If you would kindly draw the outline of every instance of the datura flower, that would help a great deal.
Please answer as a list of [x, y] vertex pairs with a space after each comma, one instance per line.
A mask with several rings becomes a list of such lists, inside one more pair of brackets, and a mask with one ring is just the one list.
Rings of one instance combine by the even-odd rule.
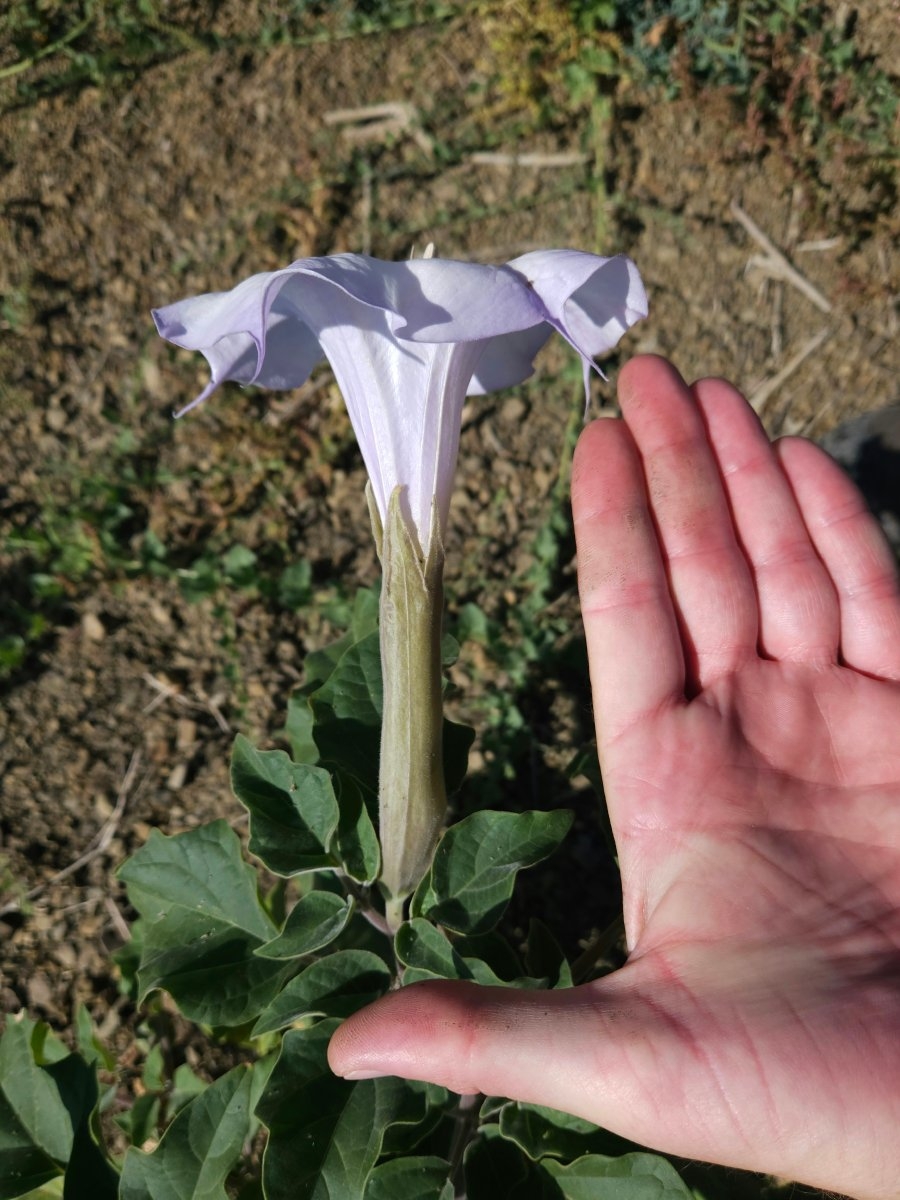
[[323, 356], [328, 359], [346, 404], [368, 473], [370, 508], [384, 574], [381, 607], [381, 641], [384, 693], [379, 792], [379, 825], [383, 857], [381, 883], [395, 910], [427, 867], [444, 818], [446, 805], [441, 750], [440, 628], [442, 601], [443, 543], [456, 465], [464, 397], [518, 384], [532, 373], [534, 354], [556, 329], [582, 357], [586, 389], [594, 357], [610, 350], [633, 323], [647, 314], [646, 295], [636, 267], [626, 256], [606, 258], [567, 249], [528, 253], [501, 267], [430, 258], [394, 263], [353, 254], [299, 260], [281, 270], [253, 275], [229, 291], [196, 296], [154, 311], [158, 332], [174, 344], [203, 353], [211, 368], [211, 381], [183, 413], [206, 399], [226, 379], [280, 390], [300, 386]]

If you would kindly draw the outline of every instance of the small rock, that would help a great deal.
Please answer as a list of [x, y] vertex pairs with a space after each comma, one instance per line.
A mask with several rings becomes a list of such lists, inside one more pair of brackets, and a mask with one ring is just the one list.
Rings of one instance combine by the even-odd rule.
[[35, 972], [28, 981], [26, 986], [29, 1005], [33, 1007], [40, 1008], [49, 1013], [55, 1013], [57, 1008], [49, 981], [43, 972]]
[[187, 763], [180, 763], [173, 768], [168, 777], [166, 782], [166, 786], [169, 790], [176, 791], [180, 789], [184, 784], [187, 776]]
[[82, 617], [81, 624], [82, 633], [86, 640], [94, 642], [102, 641], [106, 634], [106, 630], [100, 619], [93, 613], [89, 612], [85, 612]]
[[67, 942], [59, 942], [53, 947], [52, 954], [56, 961], [62, 966], [68, 969], [74, 969], [78, 960], [78, 956], [73, 946]]
[[197, 724], [193, 719], [183, 717], [177, 719], [176, 726], [176, 745], [179, 750], [186, 750], [192, 747], [196, 741], [197, 729]]

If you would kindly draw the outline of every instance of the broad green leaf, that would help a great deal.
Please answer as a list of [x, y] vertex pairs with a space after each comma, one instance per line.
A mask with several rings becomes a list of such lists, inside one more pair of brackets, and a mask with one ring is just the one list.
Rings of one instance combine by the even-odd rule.
[[32, 1023], [23, 1017], [10, 1019], [0, 1039], [0, 1197], [18, 1197], [59, 1175], [70, 1155], [73, 1141], [72, 1119], [48, 1070], [34, 1062], [31, 1044]]
[[534, 976], [547, 978], [552, 988], [565, 988], [573, 986], [572, 972], [564, 952], [551, 931], [541, 920], [532, 917], [529, 927], [526, 949], [526, 964], [530, 973]]
[[63, 1195], [64, 1200], [79, 1200], [87, 1194], [93, 1200], [116, 1200], [118, 1192], [118, 1176], [99, 1145], [99, 1117], [98, 1113], [99, 1091], [96, 1070], [76, 1054], [70, 1054], [64, 1059], [51, 1063], [46, 1069], [53, 1079], [61, 1099], [71, 1117], [73, 1132], [73, 1144], [66, 1168]]
[[430, 922], [422, 918], [413, 918], [400, 926], [395, 937], [396, 956], [406, 969], [404, 973], [404, 983], [410, 983], [429, 978], [462, 979], [471, 979], [472, 975], [445, 935]]
[[183, 1108], [167, 1129], [156, 1149], [148, 1155], [132, 1147], [126, 1155], [120, 1185], [120, 1200], [227, 1200], [225, 1183], [240, 1155], [250, 1124], [251, 1069], [240, 1065], [215, 1082]]
[[39, 1066], [48, 1066], [67, 1058], [71, 1053], [69, 1049], [54, 1032], [46, 1022], [42, 1021], [31, 1022], [25, 1015], [21, 1014], [19, 1020], [27, 1024], [29, 1031], [29, 1035], [31, 1050], [34, 1060]]
[[319, 959], [291, 980], [260, 1016], [253, 1030], [253, 1037], [281, 1029], [301, 1019], [315, 1016], [346, 1017], [385, 993], [390, 985], [390, 972], [381, 958], [365, 950], [340, 950]]
[[313, 735], [314, 719], [309, 702], [308, 689], [302, 688], [293, 693], [288, 700], [285, 724], [280, 734], [289, 744], [294, 762], [316, 765], [319, 760], [319, 751]]
[[380, 582], [375, 587], [359, 588], [354, 598], [350, 627], [349, 631], [354, 641], [358, 642], [362, 640], [378, 628], [380, 598]]
[[568, 1165], [562, 1164], [551, 1158], [544, 1159], [540, 1164], [560, 1190], [565, 1200], [693, 1200], [693, 1194], [670, 1163], [659, 1156], [647, 1153], [633, 1153], [615, 1158], [597, 1155], [585, 1156]]
[[460, 652], [460, 645], [458, 640], [449, 633], [443, 633], [441, 640], [441, 664], [444, 669], [452, 666], [458, 661]]
[[372, 725], [348, 718], [337, 718], [330, 706], [319, 703], [314, 708], [314, 736], [319, 752], [319, 763], [342, 779], [352, 779], [363, 792], [373, 798], [377, 795], [380, 752], [380, 725]]
[[553, 1193], [545, 1194], [542, 1175], [539, 1168], [527, 1159], [516, 1146], [500, 1137], [495, 1126], [482, 1127], [479, 1135], [466, 1149], [464, 1161], [467, 1200], [551, 1200]]
[[406, 1157], [382, 1163], [373, 1170], [367, 1179], [363, 1200], [453, 1200], [454, 1190], [449, 1178], [450, 1164], [445, 1160], [434, 1157]]
[[139, 1146], [155, 1135], [159, 1121], [161, 1104], [159, 1094], [147, 1093], [137, 1097], [128, 1109], [115, 1117], [116, 1126], [122, 1130], [131, 1144]]
[[[323, 685], [308, 696], [308, 704], [313, 716], [312, 736], [318, 748], [320, 761], [351, 777], [366, 791], [373, 794], [377, 792], [381, 718], [383, 701], [379, 633], [375, 631], [360, 641], [348, 646]], [[467, 772], [468, 754], [475, 734], [471, 727], [444, 719], [443, 725], [442, 746], [447, 791], [451, 793], [458, 789]]]
[[531, 1158], [537, 1160], [547, 1156], [568, 1160], [576, 1159], [588, 1154], [603, 1154], [609, 1156], [625, 1153], [631, 1148], [630, 1144], [585, 1120], [547, 1107], [516, 1102], [507, 1102], [500, 1110], [499, 1128], [502, 1135], [517, 1145]]
[[250, 813], [250, 834], [249, 849], [275, 874], [287, 876], [336, 864], [329, 846], [338, 826], [339, 811], [329, 772], [305, 763], [293, 763], [284, 751], [258, 751], [243, 735], [238, 735], [234, 745], [231, 764], [231, 783], [235, 794]]
[[300, 559], [286, 567], [279, 578], [277, 588], [277, 595], [279, 603], [286, 608], [296, 611], [308, 604], [312, 597], [312, 567], [308, 560]]
[[334, 779], [337, 785], [340, 816], [338, 829], [334, 844], [334, 851], [340, 860], [346, 874], [358, 883], [369, 884], [376, 879], [380, 870], [381, 854], [377, 834], [360, 786], [352, 778], [339, 771]]
[[[458, 953], [468, 961], [478, 959], [489, 967], [494, 976], [501, 981], [508, 982], [519, 981], [524, 974], [524, 969], [519, 957], [505, 937], [494, 929], [482, 934], [458, 937], [454, 939], [454, 945]], [[546, 979], [527, 981], [536, 986], [546, 985]]]
[[382, 1155], [396, 1157], [408, 1157], [448, 1117], [452, 1120], [452, 1113], [448, 1115], [449, 1092], [444, 1088], [428, 1083], [407, 1080], [406, 1087], [420, 1098], [421, 1108], [420, 1114], [416, 1118], [411, 1108], [409, 1120], [391, 1125], [385, 1132], [382, 1145]]
[[347, 631], [342, 637], [320, 649], [311, 652], [304, 658], [304, 673], [305, 677], [304, 690], [308, 692], [315, 690], [315, 686], [321, 686], [331, 675], [343, 655], [354, 643], [356, 639], [351, 631]]
[[475, 737], [475, 731], [471, 726], [451, 721], [445, 717], [443, 725], [442, 747], [445, 781], [448, 794], [452, 794], [457, 791], [464, 781], [468, 768], [469, 752]]
[[337, 718], [357, 721], [364, 725], [380, 727], [383, 698], [379, 634], [376, 630], [347, 648], [325, 682], [310, 698], [314, 713], [319, 703], [328, 706]]
[[510, 899], [518, 870], [535, 864], [553, 852], [571, 826], [572, 812], [565, 810], [546, 812], [535, 811], [518, 814], [485, 810], [471, 815], [447, 830], [438, 845], [431, 868], [415, 892], [411, 908], [412, 916], [427, 916], [433, 921], [461, 933], [472, 934], [486, 932], [496, 924]]
[[[10, 1018], [0, 1040], [0, 1198], [10, 1200], [43, 1187], [66, 1171], [61, 1193], [66, 1200], [73, 1200], [82, 1186], [95, 1200], [115, 1200], [117, 1178], [94, 1139], [92, 1127], [99, 1095], [95, 1071], [79, 1055], [68, 1053], [62, 1059], [57, 1056], [58, 1043], [43, 1024], [36, 1024], [23, 1017]], [[45, 1060], [46, 1066], [35, 1061], [36, 1056]]]
[[362, 640], [378, 628], [379, 604], [379, 593], [373, 589], [360, 589], [355, 596], [350, 617], [350, 627], [341, 638], [319, 650], [312, 652], [306, 656], [304, 663], [306, 687], [316, 683], [321, 684], [327, 680], [347, 649], [355, 643]]
[[288, 959], [306, 956], [327, 945], [336, 938], [346, 925], [354, 909], [353, 901], [344, 899], [330, 892], [312, 891], [302, 897], [291, 911], [283, 929], [277, 937], [257, 948], [254, 952], [259, 956], [271, 959]]
[[142, 915], [142, 948], [138, 978], [142, 997], [157, 986], [170, 992], [189, 1019], [209, 1024], [236, 1027], [257, 1016], [275, 995], [288, 969], [281, 963], [256, 957], [253, 951], [276, 936], [278, 931], [258, 901], [254, 871], [241, 859], [239, 839], [225, 821], [218, 821], [169, 838], [153, 830], [146, 844], [119, 869], [131, 901]]
[[116, 1065], [116, 1056], [100, 1039], [94, 1026], [88, 1008], [82, 1003], [78, 1003], [74, 1020], [78, 1049], [83, 1059], [89, 1064], [98, 1066], [107, 1070], [114, 1070]]
[[281, 1054], [255, 1112], [270, 1131], [263, 1162], [263, 1182], [267, 1200], [347, 1200], [363, 1196], [366, 1181], [380, 1154], [384, 1131], [395, 1122], [421, 1120], [423, 1098], [398, 1079], [388, 1078], [353, 1083], [337, 1078], [329, 1071], [326, 1054], [328, 1043], [339, 1022], [326, 1019], [311, 1029], [288, 1031], [283, 1040]]
[[21, 1196], [21, 1200], [63, 1200], [63, 1191], [65, 1184], [63, 1176], [59, 1176], [35, 1189], [29, 1191], [23, 1195], [19, 1193], [16, 1195]]
[[423, 918], [414, 918], [399, 927], [395, 940], [396, 955], [405, 967], [403, 982], [407, 985], [431, 978], [458, 979], [474, 981], [484, 985], [505, 986], [505, 981], [499, 978], [484, 961], [478, 958], [463, 958], [440, 930]]

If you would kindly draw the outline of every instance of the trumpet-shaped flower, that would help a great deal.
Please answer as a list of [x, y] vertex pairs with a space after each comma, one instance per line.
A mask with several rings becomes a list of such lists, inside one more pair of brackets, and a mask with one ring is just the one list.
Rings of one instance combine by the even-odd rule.
[[587, 374], [593, 357], [611, 349], [631, 324], [647, 314], [646, 298], [636, 266], [626, 257], [604, 258], [574, 251], [552, 250], [527, 254], [500, 268], [435, 258], [392, 263], [352, 254], [301, 260], [282, 270], [252, 276], [228, 292], [198, 296], [153, 311], [160, 335], [181, 346], [203, 352], [211, 367], [211, 382], [186, 410], [203, 401], [226, 379], [280, 390], [300, 386], [321, 357], [329, 359], [349, 412], [383, 523], [393, 489], [401, 487], [401, 503], [426, 554], [430, 542], [432, 504], [436, 504], [439, 529], [445, 529], [454, 475], [464, 397], [519, 383], [531, 373], [533, 357], [555, 328], [581, 353]]
[[611, 349], [630, 326], [647, 313], [646, 295], [635, 265], [623, 256], [605, 258], [568, 249], [532, 252], [499, 267], [430, 258], [393, 263], [352, 254], [300, 260], [281, 270], [254, 275], [230, 291], [193, 297], [153, 311], [159, 333], [177, 345], [202, 352], [211, 367], [211, 381], [184, 412], [206, 399], [226, 379], [280, 390], [300, 386], [322, 356], [328, 358], [344, 398], [368, 473], [385, 578], [382, 596], [382, 654], [385, 688], [379, 797], [384, 886], [392, 897], [406, 895], [426, 866], [443, 818], [445, 805], [440, 750], [440, 620], [443, 541], [454, 478], [464, 397], [519, 383], [532, 373], [534, 355], [556, 329], [583, 358], [586, 391], [594, 357]]

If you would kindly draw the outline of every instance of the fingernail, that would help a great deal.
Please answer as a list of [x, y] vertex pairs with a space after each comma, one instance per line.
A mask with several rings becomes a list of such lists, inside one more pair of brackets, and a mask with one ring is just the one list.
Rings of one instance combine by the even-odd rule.
[[385, 1077], [386, 1072], [381, 1071], [363, 1070], [344, 1072], [341, 1077], [348, 1081], [361, 1081]]

